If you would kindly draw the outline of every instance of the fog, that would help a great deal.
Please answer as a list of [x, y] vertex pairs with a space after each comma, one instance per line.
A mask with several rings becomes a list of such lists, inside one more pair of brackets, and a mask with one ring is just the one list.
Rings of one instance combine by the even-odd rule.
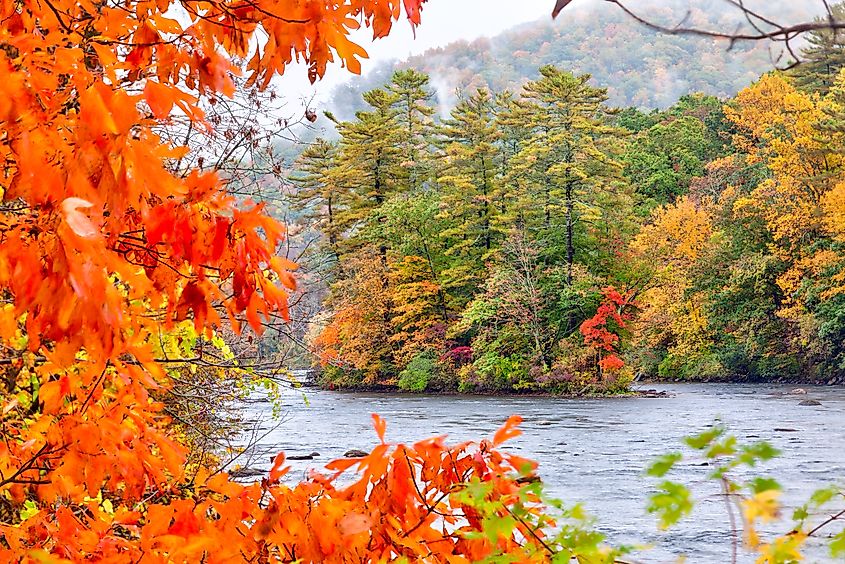
[[[424, 6], [422, 14], [423, 24], [414, 32], [404, 18], [396, 23], [389, 37], [372, 42], [371, 31], [363, 28], [352, 34], [353, 39], [367, 49], [370, 58], [362, 62], [362, 74], [365, 75], [383, 61], [394, 59], [400, 60], [458, 40], [471, 40], [481, 37], [490, 37], [517, 25], [542, 19], [550, 20], [554, 0], [429, 0]], [[314, 85], [309, 84], [305, 67], [301, 65], [292, 65], [283, 77], [276, 80], [275, 87], [294, 104], [307, 105], [313, 99], [316, 104], [329, 97], [334, 86], [356, 79], [338, 65], [330, 66], [325, 77]], [[626, 4], [641, 13], [653, 16], [663, 24], [673, 25], [683, 20], [686, 10], [693, 7], [729, 13], [736, 12], [737, 29], [749, 27], [739, 13], [725, 0], [629, 0]], [[768, 0], [747, 0], [744, 4], [776, 20], [787, 21], [805, 20], [823, 12], [823, 0], [772, 1]], [[557, 19], [556, 25], [565, 26], [567, 16], [573, 12], [593, 11], [598, 4], [606, 6], [605, 0], [573, 0]]]

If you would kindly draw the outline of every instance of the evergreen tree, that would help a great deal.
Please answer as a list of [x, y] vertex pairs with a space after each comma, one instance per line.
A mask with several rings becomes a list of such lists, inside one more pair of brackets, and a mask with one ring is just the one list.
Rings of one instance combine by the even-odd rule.
[[530, 129], [531, 135], [521, 143], [520, 149], [513, 159], [511, 173], [521, 185], [517, 215], [536, 231], [539, 237], [546, 240], [548, 251], [555, 252], [559, 248], [558, 233], [564, 233], [563, 251], [566, 268], [566, 283], [571, 285], [576, 254], [576, 237], [584, 232], [586, 221], [600, 221], [601, 210], [596, 207], [593, 194], [619, 176], [621, 167], [614, 157], [616, 141], [623, 131], [610, 125], [611, 111], [603, 104], [607, 99], [606, 89], [589, 86], [590, 75], [575, 76], [550, 65], [540, 68], [541, 79], [525, 84], [522, 97], [511, 111], [508, 120], [522, 123]]
[[496, 119], [495, 123], [499, 133], [499, 152], [497, 160], [498, 172], [498, 189], [494, 196], [495, 205], [499, 212], [496, 223], [500, 231], [505, 231], [511, 227], [507, 224], [513, 222], [513, 218], [508, 216], [507, 211], [517, 190], [518, 178], [511, 174], [512, 164], [514, 158], [519, 152], [523, 144], [531, 135], [531, 130], [529, 126], [518, 118], [517, 97], [510, 91], [495, 93], [493, 108]]
[[433, 124], [432, 117], [435, 111], [430, 103], [433, 96], [428, 88], [429, 76], [413, 69], [396, 71], [386, 88], [394, 97], [393, 107], [396, 113], [395, 119], [399, 127], [397, 148], [403, 157], [399, 171], [399, 179], [404, 188], [411, 191], [415, 190], [429, 179], [431, 173], [429, 145]]
[[442, 216], [448, 221], [448, 227], [439, 235], [448, 242], [449, 253], [457, 259], [446, 274], [449, 287], [467, 293], [475, 291], [485, 274], [485, 263], [501, 238], [495, 219], [499, 212], [494, 201], [499, 186], [498, 161], [500, 150], [497, 144], [501, 137], [496, 126], [492, 96], [487, 91], [479, 90], [469, 97], [462, 99], [452, 111], [450, 118], [443, 120], [439, 132], [439, 144], [443, 151], [441, 168], [438, 181], [443, 211]]
[[339, 260], [339, 251], [340, 239], [344, 228], [347, 191], [342, 181], [341, 170], [337, 162], [337, 146], [319, 137], [303, 151], [296, 164], [296, 170], [291, 179], [297, 188], [292, 197], [294, 208], [305, 212], [305, 217], [314, 222], [313, 227], [320, 230], [327, 239], [329, 250]]
[[[839, 30], [822, 29], [807, 34], [807, 45], [802, 51], [803, 62], [793, 70], [796, 83], [802, 89], [824, 95], [830, 90], [840, 72], [845, 66], [845, 31]], [[845, 20], [845, 3], [839, 3], [831, 7], [832, 16], [838, 21]]]
[[[364, 243], [358, 235], [367, 222], [378, 218], [378, 208], [399, 189], [400, 170], [403, 157], [399, 146], [400, 132], [395, 105], [397, 96], [385, 90], [377, 89], [364, 93], [364, 99], [372, 110], [358, 112], [354, 121], [338, 123], [337, 127], [341, 137], [337, 162], [341, 170], [339, 174], [347, 181], [350, 194], [348, 221], [350, 232], [348, 247], [352, 250]], [[386, 246], [381, 253], [386, 256]]]

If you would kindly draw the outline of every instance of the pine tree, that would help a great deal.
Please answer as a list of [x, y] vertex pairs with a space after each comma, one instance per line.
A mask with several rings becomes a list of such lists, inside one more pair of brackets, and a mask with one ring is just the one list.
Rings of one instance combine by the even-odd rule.
[[398, 147], [399, 131], [395, 106], [396, 96], [382, 89], [366, 92], [363, 96], [371, 110], [356, 112], [356, 120], [337, 123], [337, 129], [341, 137], [337, 158], [339, 174], [347, 184], [350, 198], [347, 220], [349, 231], [347, 249], [353, 250], [365, 243], [359, 236], [361, 230], [369, 221], [377, 220], [377, 209], [400, 188], [398, 181], [402, 155]]
[[449, 287], [472, 293], [485, 275], [485, 262], [496, 248], [501, 236], [495, 219], [499, 212], [494, 201], [500, 180], [498, 162], [501, 150], [498, 145], [500, 136], [495, 120], [493, 100], [488, 91], [479, 90], [469, 97], [462, 99], [452, 111], [450, 118], [443, 120], [440, 129], [438, 143], [442, 150], [442, 166], [437, 181], [441, 192], [442, 214], [449, 226], [440, 235], [448, 242], [449, 252], [456, 259], [446, 275]]
[[616, 139], [622, 135], [621, 130], [610, 125], [610, 111], [603, 105], [607, 98], [606, 90], [589, 86], [590, 75], [575, 76], [549, 65], [540, 68], [541, 79], [525, 84], [521, 99], [517, 101], [505, 120], [524, 124], [530, 128], [531, 135], [521, 143], [519, 152], [512, 159], [511, 175], [520, 186], [519, 215], [540, 238], [545, 238], [550, 248], [557, 248], [556, 234], [563, 232], [567, 285], [572, 283], [578, 231], [583, 232], [583, 222], [600, 220], [601, 210], [596, 207], [592, 193], [601, 187], [605, 187], [620, 175], [620, 164], [614, 159]]
[[[823, 95], [827, 94], [834, 84], [839, 73], [845, 66], [845, 32], [841, 30], [822, 29], [807, 34], [807, 45], [802, 51], [803, 62], [792, 71], [798, 87], [810, 92], [817, 92]], [[831, 7], [832, 16], [838, 21], [845, 19], [845, 3], [839, 3]]]
[[395, 98], [393, 105], [400, 131], [397, 132], [398, 142], [397, 146], [403, 158], [399, 172], [399, 180], [405, 189], [414, 191], [429, 179], [431, 173], [429, 145], [433, 124], [432, 117], [436, 111], [430, 104], [433, 94], [428, 90], [429, 76], [413, 69], [396, 71], [386, 88]]
[[520, 119], [520, 112], [517, 104], [518, 98], [510, 91], [495, 93], [493, 110], [495, 115], [495, 123], [500, 135], [498, 145], [500, 150], [497, 158], [498, 174], [499, 178], [498, 189], [494, 197], [496, 207], [499, 211], [496, 223], [499, 230], [504, 232], [510, 229], [515, 220], [520, 224], [525, 223], [523, 219], [508, 213], [519, 186], [519, 176], [512, 174], [513, 160], [532, 133], [531, 128]]
[[339, 259], [339, 250], [340, 238], [344, 229], [344, 211], [347, 204], [346, 199], [347, 192], [342, 181], [340, 168], [337, 162], [337, 145], [319, 138], [303, 151], [296, 164], [296, 172], [291, 178], [297, 189], [292, 196], [294, 208], [305, 212], [306, 218], [314, 222], [313, 227], [320, 230], [328, 240], [329, 251], [334, 255], [335, 259]]

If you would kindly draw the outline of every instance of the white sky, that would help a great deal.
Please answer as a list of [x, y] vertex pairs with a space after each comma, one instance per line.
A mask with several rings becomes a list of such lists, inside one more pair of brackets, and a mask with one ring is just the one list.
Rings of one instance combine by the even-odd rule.
[[[362, 74], [366, 73], [376, 62], [391, 59], [403, 59], [434, 47], [443, 46], [460, 39], [471, 40], [485, 36], [492, 36], [518, 24], [550, 16], [555, 0], [431, 0], [424, 5], [422, 16], [422, 25], [417, 28], [415, 38], [404, 16], [394, 26], [389, 36], [373, 42], [370, 30], [361, 30], [352, 37], [369, 52], [370, 59], [362, 61]], [[274, 81], [279, 93], [290, 100], [290, 107], [296, 107], [315, 94], [318, 99], [327, 97], [334, 86], [350, 79], [352, 75], [338, 65], [330, 65], [325, 78], [312, 86], [308, 82], [305, 69], [301, 66], [289, 67], [284, 76]]]

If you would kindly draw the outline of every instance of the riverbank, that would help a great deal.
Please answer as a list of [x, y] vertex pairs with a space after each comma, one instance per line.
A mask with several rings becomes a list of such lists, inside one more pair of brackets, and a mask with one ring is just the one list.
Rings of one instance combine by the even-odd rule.
[[403, 390], [397, 384], [347, 384], [323, 380], [318, 369], [304, 369], [294, 371], [300, 385], [307, 388], [349, 393], [421, 394], [425, 395], [454, 396], [464, 395], [473, 396], [508, 397], [554, 397], [568, 399], [586, 398], [639, 397], [665, 397], [659, 390], [642, 388], [678, 384], [723, 384], [802, 387], [809, 386], [831, 387], [845, 385], [845, 378], [818, 379], [785, 377], [767, 380], [751, 379], [740, 376], [727, 376], [723, 378], [705, 378], [696, 380], [644, 378], [632, 381], [627, 388], [596, 389], [595, 385], [587, 385], [577, 392], [569, 391], [539, 390], [527, 387], [519, 389], [514, 388], [498, 390], [482, 389], [460, 390], [456, 388], [429, 389], [418, 391]]
[[303, 387], [329, 392], [353, 394], [373, 394], [423, 396], [456, 397], [464, 396], [473, 397], [495, 397], [542, 398], [577, 399], [602, 398], [608, 399], [615, 398], [652, 398], [671, 397], [668, 392], [655, 389], [630, 389], [618, 391], [592, 391], [586, 390], [582, 393], [575, 393], [529, 390], [503, 390], [499, 391], [483, 390], [464, 391], [456, 390], [428, 390], [420, 392], [411, 392], [400, 389], [396, 386], [377, 385], [355, 386], [326, 386], [316, 383], [309, 385], [303, 384]]

